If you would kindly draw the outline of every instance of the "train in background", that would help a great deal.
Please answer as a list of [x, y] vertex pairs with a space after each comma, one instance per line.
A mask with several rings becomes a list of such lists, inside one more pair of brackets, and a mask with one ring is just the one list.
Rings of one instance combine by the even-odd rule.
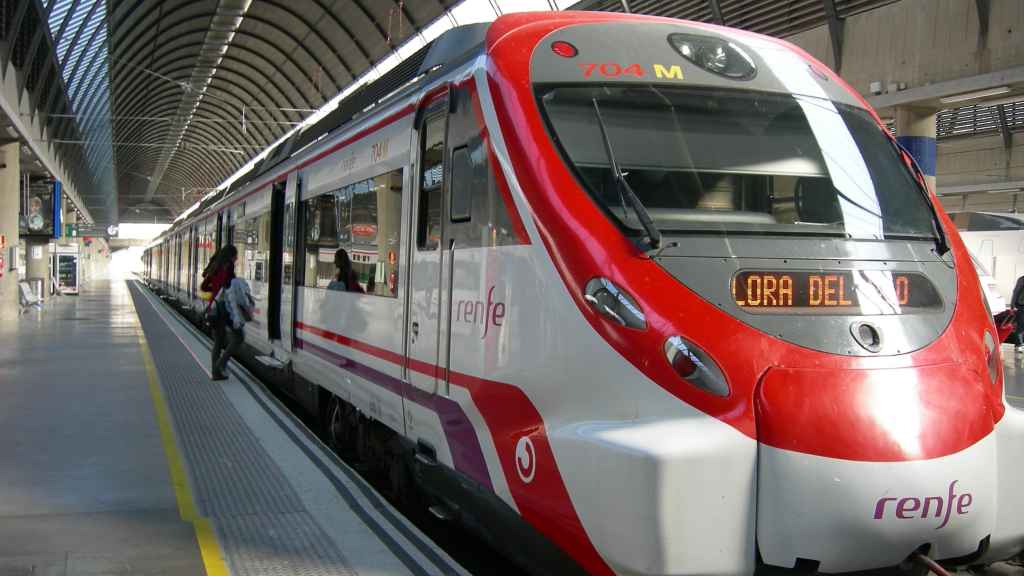
[[[633, 15], [564, 12], [506, 15], [492, 23], [454, 29], [339, 105], [338, 110], [277, 146], [246, 178], [186, 215], [145, 251], [145, 280], [184, 310], [199, 314], [198, 272], [217, 248], [231, 241], [239, 248], [238, 272], [251, 283], [259, 311], [245, 331], [250, 355], [321, 421], [334, 447], [388, 466], [398, 487], [414, 481], [443, 509], [540, 573], [659, 574], [835, 573], [893, 567], [924, 554], [952, 566], [986, 564], [1024, 549], [1023, 413], [1005, 404], [1001, 355], [970, 255], [909, 155], [897, 145], [865, 102], [828, 68], [785, 41], [712, 25]], [[326, 290], [339, 248], [350, 253], [364, 293]]]
[[[1024, 274], [1024, 218], [1016, 214], [977, 212], [958, 212], [951, 215], [959, 230], [964, 243], [993, 279], [997, 290], [1008, 306], [1012, 307], [1011, 299], [1017, 278]], [[994, 313], [999, 312], [993, 308]]]

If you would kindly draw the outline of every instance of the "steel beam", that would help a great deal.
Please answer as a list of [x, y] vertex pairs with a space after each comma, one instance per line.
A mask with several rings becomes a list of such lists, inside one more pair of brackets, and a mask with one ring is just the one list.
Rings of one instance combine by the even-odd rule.
[[966, 195], [978, 193], [1001, 192], [1018, 192], [1024, 189], [1024, 180], [1016, 181], [992, 182], [986, 183], [961, 185], [953, 186], [938, 186], [936, 192], [938, 196], [949, 196]]
[[[26, 122], [17, 103], [25, 94], [14, 82], [5, 81], [0, 84], [0, 113], [6, 114], [8, 121], [24, 139], [26, 144], [49, 172], [65, 184], [64, 190], [83, 214], [85, 221], [90, 222], [94, 220], [88, 208], [82, 200], [77, 191], [77, 183], [70, 180], [63, 166], [67, 166], [67, 158], [63, 165], [53, 154], [55, 149], [43, 145], [43, 127], [37, 122]], [[13, 73], [13, 63], [8, 63], [9, 67], [3, 77]]]
[[1005, 149], [1009, 150], [1012, 146], [1012, 135], [1009, 128], [1005, 111], [1005, 105], [1000, 104], [996, 107], [1000, 126], [1000, 131], [1002, 136]]
[[979, 24], [979, 32], [978, 45], [980, 49], [987, 45], [987, 41], [989, 29], [990, 11], [990, 0], [976, 0], [976, 5]]
[[879, 109], [894, 106], [908, 106], [931, 107], [937, 109], [947, 107], [939, 102], [939, 98], [1003, 86], [1008, 86], [1019, 90], [1024, 89], [1024, 65], [993, 72], [973, 76], [938, 82], [888, 94], [867, 97], [870, 106]]
[[823, 0], [828, 23], [829, 34], [832, 46], [834, 65], [834, 70], [837, 74], [841, 71], [844, 39], [844, 27], [845, 21], [840, 17], [835, 4], [835, 0]]
[[708, 0], [709, 7], [715, 22], [720, 25], [726, 25], [721, 9], [719, 0]]

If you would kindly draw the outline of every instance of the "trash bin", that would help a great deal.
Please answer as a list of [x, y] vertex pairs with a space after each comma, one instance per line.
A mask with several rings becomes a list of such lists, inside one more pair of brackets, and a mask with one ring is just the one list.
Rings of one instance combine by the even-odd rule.
[[42, 278], [29, 278], [28, 281], [31, 287], [33, 292], [37, 297], [41, 301], [45, 300], [47, 295], [44, 290], [46, 285], [46, 280]]

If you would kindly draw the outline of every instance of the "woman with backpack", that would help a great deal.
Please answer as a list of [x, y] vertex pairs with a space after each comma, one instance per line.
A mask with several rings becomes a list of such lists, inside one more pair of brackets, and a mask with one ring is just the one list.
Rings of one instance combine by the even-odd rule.
[[211, 294], [212, 324], [214, 339], [211, 362], [211, 376], [213, 380], [227, 380], [225, 369], [228, 362], [238, 351], [244, 342], [244, 326], [247, 321], [252, 319], [254, 304], [249, 287], [245, 280], [235, 276], [234, 268], [237, 260], [237, 249], [232, 245], [227, 245], [216, 254], [204, 272], [203, 290]]

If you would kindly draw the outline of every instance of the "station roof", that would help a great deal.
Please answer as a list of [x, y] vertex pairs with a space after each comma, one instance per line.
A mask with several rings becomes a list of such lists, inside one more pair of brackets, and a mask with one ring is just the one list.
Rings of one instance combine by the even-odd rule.
[[[46, 22], [57, 72], [47, 114], [64, 128], [50, 133], [52, 141], [70, 150], [77, 176], [85, 181], [83, 199], [102, 222], [169, 222], [217, 187], [268, 147], [359, 83], [372, 80], [453, 25], [491, 19], [507, 11], [567, 9], [630, 11], [716, 23], [784, 37], [898, 0], [789, 0], [782, 9], [777, 3], [760, 0], [276, 0], [33, 0], [31, 4]], [[994, 113], [981, 109], [940, 122], [940, 136], [990, 130]], [[1002, 125], [1023, 126], [1024, 110], [1012, 107]]]
[[769, 2], [757, 0], [626, 0], [581, 0], [572, 7], [578, 10], [623, 11], [628, 7], [631, 12], [696, 21], [711, 22], [773, 36], [782, 37], [798, 33], [827, 23], [833, 9], [836, 18], [840, 19], [898, 1], [894, 0], [789, 0], [785, 2]]
[[110, 82], [115, 164], [123, 218], [174, 216], [263, 150], [449, 9], [457, 0], [380, 1], [376, 0], [137, 0], [110, 3]]

